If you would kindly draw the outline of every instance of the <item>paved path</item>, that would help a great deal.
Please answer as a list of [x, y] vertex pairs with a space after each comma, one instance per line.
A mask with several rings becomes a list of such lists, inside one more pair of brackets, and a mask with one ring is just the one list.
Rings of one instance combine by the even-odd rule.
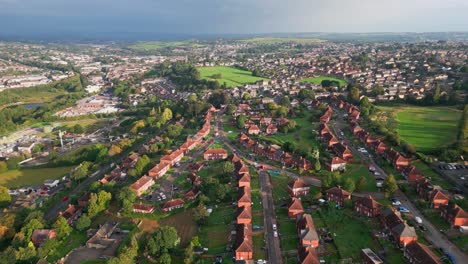
[[[446, 236], [441, 233], [431, 222], [424, 218], [423, 214], [419, 210], [404, 193], [399, 190], [393, 195], [401, 201], [402, 205], [408, 208], [414, 216], [417, 216], [421, 218], [424, 226], [428, 229], [424, 234], [425, 238], [431, 243], [437, 247], [442, 248], [444, 252], [448, 252], [456, 261], [456, 263], [468, 263], [468, 256], [464, 253], [454, 244], [448, 240]], [[382, 178], [386, 178], [387, 174], [375, 163], [374, 159], [358, 151], [354, 145], [348, 140], [344, 136], [343, 140], [348, 143], [348, 147], [353, 151], [353, 155], [359, 155], [363, 162], [367, 163], [367, 165], [371, 165], [375, 166], [377, 172], [380, 172]], [[342, 116], [339, 111], [338, 117], [336, 121], [330, 123], [330, 125], [336, 135], [339, 135], [339, 131], [348, 125], [342, 120]]]
[[282, 260], [280, 244], [279, 237], [274, 237], [273, 224], [277, 224], [275, 211], [273, 199], [272, 194], [272, 189], [270, 180], [268, 174], [264, 171], [259, 171], [261, 190], [263, 210], [265, 231], [265, 238], [267, 246], [267, 254], [269, 263], [275, 264], [279, 264], [283, 263]]

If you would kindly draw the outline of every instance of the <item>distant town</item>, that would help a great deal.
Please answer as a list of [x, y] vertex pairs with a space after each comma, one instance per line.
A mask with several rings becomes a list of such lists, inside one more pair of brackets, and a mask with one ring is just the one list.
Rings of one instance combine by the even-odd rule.
[[91, 44], [0, 42], [0, 255], [0, 263], [297, 263], [466, 263], [468, 256], [468, 155], [468, 42], [447, 40], [401, 41], [339, 41], [310, 38], [256, 37], [237, 39], [199, 39], [127, 43]]

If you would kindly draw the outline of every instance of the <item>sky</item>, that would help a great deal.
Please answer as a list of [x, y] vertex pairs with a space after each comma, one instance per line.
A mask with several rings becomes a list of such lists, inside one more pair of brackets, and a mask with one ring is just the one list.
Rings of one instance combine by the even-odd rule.
[[0, 0], [0, 35], [11, 34], [25, 35], [32, 34], [72, 34], [127, 33], [133, 34], [150, 33], [195, 35], [210, 34], [251, 34], [268, 33], [323, 32], [351, 33], [360, 32], [421, 32], [468, 31], [468, 0]]

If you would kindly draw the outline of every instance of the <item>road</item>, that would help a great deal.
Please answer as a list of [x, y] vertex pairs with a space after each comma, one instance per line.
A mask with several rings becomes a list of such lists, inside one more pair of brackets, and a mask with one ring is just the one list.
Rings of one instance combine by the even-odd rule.
[[[459, 249], [456, 245], [449, 241], [445, 235], [440, 232], [431, 222], [427, 220], [419, 210], [404, 193], [399, 190], [394, 195], [397, 199], [401, 201], [402, 205], [408, 208], [414, 216], [420, 217], [422, 220], [424, 225], [428, 230], [424, 232], [424, 235], [427, 240], [438, 248], [442, 248], [446, 252], [450, 253], [456, 261], [456, 263], [466, 263], [468, 256]], [[367, 165], [371, 165], [375, 166], [377, 172], [381, 174], [379, 177], [386, 178], [387, 174], [376, 164], [374, 158], [357, 151], [356, 147], [352, 144], [350, 140], [347, 140], [345, 135], [342, 140], [346, 142], [353, 153], [353, 155], [358, 155], [362, 160], [362, 161], [367, 163]], [[341, 114], [338, 114], [337, 120], [330, 123], [330, 127], [334, 130], [335, 135], [340, 135], [339, 132], [348, 125], [343, 120]]]
[[279, 237], [274, 237], [273, 224], [277, 224], [275, 211], [273, 199], [272, 194], [272, 189], [270, 180], [268, 174], [264, 171], [259, 171], [260, 181], [262, 200], [264, 220], [265, 239], [267, 247], [267, 259], [269, 263], [276, 264], [282, 264], [282, 258]]

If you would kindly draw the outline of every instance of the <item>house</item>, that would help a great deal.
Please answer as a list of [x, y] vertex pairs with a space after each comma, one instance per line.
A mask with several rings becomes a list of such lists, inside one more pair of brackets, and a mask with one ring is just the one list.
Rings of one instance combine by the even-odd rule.
[[144, 204], [140, 202], [141, 203], [135, 203], [133, 206], [133, 207], [132, 211], [136, 213], [149, 214], [153, 213], [155, 209], [156, 208], [152, 205], [148, 204]]
[[338, 157], [333, 157], [327, 164], [326, 166], [328, 170], [333, 172], [334, 171], [344, 171], [346, 168], [346, 162], [342, 159]]
[[59, 212], [59, 217], [62, 217], [66, 219], [68, 224], [72, 226], [81, 215], [82, 212], [81, 209], [76, 208], [74, 205], [70, 204], [69, 204], [67, 209], [63, 212]]
[[430, 196], [430, 195], [434, 189], [434, 187], [432, 183], [428, 180], [425, 178], [422, 179], [416, 182], [415, 187], [416, 191], [419, 195], [421, 197], [426, 200], [429, 200]]
[[148, 176], [143, 176], [130, 186], [131, 190], [132, 189], [136, 192], [139, 197], [155, 183], [153, 178]]
[[228, 157], [228, 153], [227, 150], [219, 148], [217, 149], [208, 149], [204, 154], [204, 159], [206, 160], [210, 160], [225, 159]]
[[177, 198], [179, 199], [173, 199], [162, 204], [161, 207], [162, 212], [169, 212], [176, 209], [181, 208], [183, 207], [185, 203], [183, 199]]
[[440, 205], [441, 215], [452, 227], [455, 226], [468, 226], [468, 213], [463, 210], [462, 208], [455, 204], [450, 204], [446, 206], [441, 206]]
[[187, 177], [188, 179], [192, 184], [192, 186], [197, 186], [201, 185], [202, 181], [201, 177], [200, 177], [194, 173], [189, 173]]
[[384, 263], [371, 249], [367, 248], [363, 249], [361, 249], [361, 256], [364, 264], [382, 264]]
[[239, 198], [237, 204], [238, 207], [250, 207], [251, 205], [251, 192], [250, 187], [245, 186], [239, 189]]
[[177, 163], [184, 157], [184, 153], [181, 149], [177, 149], [168, 155], [163, 156], [160, 160], [160, 162], [165, 161], [169, 163], [170, 163], [171, 166], [173, 166]]
[[311, 162], [302, 157], [299, 157], [294, 159], [294, 164], [293, 166], [299, 169], [304, 170], [308, 170], [310, 169], [312, 165]]
[[320, 123], [319, 131], [320, 129], [319, 135], [323, 137], [326, 134], [332, 134], [332, 133], [327, 124], [322, 123], [321, 125]]
[[81, 208], [85, 208], [89, 202], [90, 197], [90, 193], [87, 192], [85, 193], [79, 198], [77, 202], [79, 207]]
[[37, 229], [33, 231], [31, 238], [31, 240], [35, 247], [37, 248], [39, 247], [48, 240], [56, 237], [56, 231], [52, 229]]
[[381, 216], [381, 220], [386, 229], [390, 232], [393, 237], [395, 242], [401, 247], [405, 247], [411, 243], [417, 241], [417, 236], [414, 227], [407, 225], [405, 221], [401, 218], [400, 214], [392, 209], [387, 208], [382, 211]]
[[298, 233], [298, 235], [300, 239], [300, 245], [306, 247], [306, 246], [310, 246], [316, 248], [319, 246], [319, 237], [317, 233], [314, 225], [313, 220], [310, 214], [303, 214], [297, 216], [296, 225]]
[[270, 117], [262, 117], [259, 122], [260, 124], [260, 126], [270, 126], [268, 125], [272, 124], [272, 118]]
[[293, 197], [304, 196], [308, 194], [310, 187], [306, 184], [300, 179], [299, 178], [294, 180], [289, 181], [288, 186], [288, 191], [289, 195]]
[[188, 138], [187, 139], [185, 143], [181, 145], [180, 149], [186, 154], [197, 146], [200, 142], [200, 141], [194, 139]]
[[269, 124], [266, 129], [266, 134], [270, 135], [272, 134], [276, 134], [278, 130], [278, 128], [273, 124]]
[[418, 181], [424, 178], [424, 175], [418, 171], [416, 167], [412, 165], [411, 165], [404, 168], [403, 167], [402, 174], [407, 180], [410, 184], [411, 185], [413, 185]]
[[192, 172], [197, 172], [202, 171], [200, 170], [204, 167], [204, 163], [202, 162], [197, 162], [195, 163], [191, 163], [188, 167], [188, 169]]
[[336, 203], [337, 205], [342, 207], [343, 206], [345, 201], [351, 199], [351, 194], [348, 192], [344, 190], [339, 186], [337, 187], [333, 187], [327, 190], [326, 193], [328, 201], [332, 201]]
[[260, 129], [257, 125], [253, 124], [249, 126], [248, 129], [247, 133], [251, 135], [253, 134], [257, 135], [255, 134], [260, 134], [261, 130]]
[[449, 201], [449, 197], [441, 191], [439, 189], [435, 189], [431, 192], [429, 200], [431, 204], [431, 208], [432, 207], [436, 209], [440, 208], [441, 205], [445, 206], [448, 205]]
[[297, 216], [305, 212], [304, 211], [304, 210], [300, 199], [293, 197], [288, 208], [288, 217], [292, 219], [296, 219]]
[[299, 247], [298, 252], [298, 263], [301, 264], [319, 264], [320, 262], [318, 258], [317, 252], [315, 248], [311, 247]]
[[345, 147], [342, 143], [339, 143], [332, 145], [332, 151], [340, 158], [346, 161], [347, 161], [351, 160], [353, 156], [351, 151], [346, 145]]
[[339, 142], [337, 138], [332, 134], [330, 133], [328, 133], [323, 135], [323, 139], [326, 143], [327, 147], [331, 148], [334, 144], [338, 144]]
[[406, 246], [404, 250], [404, 255], [408, 260], [409, 263], [416, 264], [442, 264], [442, 263], [436, 255], [425, 245], [418, 242], [413, 242]]
[[251, 178], [249, 173], [243, 173], [240, 177], [238, 181], [238, 186], [239, 188], [244, 187], [250, 187]]
[[361, 198], [358, 198], [354, 204], [354, 210], [359, 214], [364, 215], [370, 217], [375, 217], [381, 214], [382, 205], [375, 200], [369, 195], [369, 196]]
[[194, 200], [200, 195], [200, 191], [196, 188], [193, 188], [187, 192], [184, 196], [187, 200]]
[[243, 206], [237, 208], [237, 216], [236, 218], [237, 224], [251, 224], [252, 220], [252, 216], [251, 207], [249, 206], [247, 207]]
[[137, 153], [132, 153], [126, 158], [122, 161], [122, 166], [127, 169], [133, 168], [139, 159], [139, 154]]
[[250, 224], [239, 224], [241, 225], [237, 225], [236, 231], [235, 252], [235, 259], [238, 260], [251, 260], [253, 257], [252, 229]]
[[155, 166], [151, 169], [149, 171], [147, 175], [156, 179], [160, 178], [165, 175], [165, 174], [171, 167], [171, 165], [169, 161], [165, 161], [161, 160], [160, 163]]

